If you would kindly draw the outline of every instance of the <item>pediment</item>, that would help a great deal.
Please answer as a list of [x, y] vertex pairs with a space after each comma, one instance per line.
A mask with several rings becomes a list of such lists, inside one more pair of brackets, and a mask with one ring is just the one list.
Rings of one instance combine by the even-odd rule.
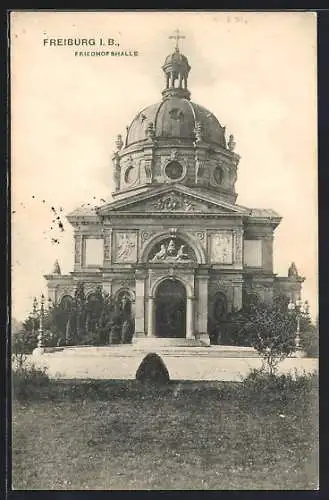
[[219, 213], [229, 215], [248, 215], [249, 210], [244, 207], [227, 202], [220, 199], [211, 194], [200, 193], [191, 189], [174, 187], [168, 187], [168, 188], [134, 195], [121, 200], [117, 200], [102, 207], [98, 211], [99, 215], [109, 215], [116, 212], [143, 213], [147, 214], [154, 213]]

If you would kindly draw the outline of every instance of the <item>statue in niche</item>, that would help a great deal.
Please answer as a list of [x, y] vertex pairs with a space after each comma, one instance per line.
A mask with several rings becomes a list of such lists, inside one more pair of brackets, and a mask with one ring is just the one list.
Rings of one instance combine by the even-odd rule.
[[152, 181], [152, 160], [142, 160], [143, 162], [145, 172], [147, 181], [150, 182]]
[[120, 159], [118, 154], [116, 152], [113, 156], [113, 179], [115, 187], [115, 191], [118, 191], [120, 188], [120, 175], [121, 171], [120, 164]]
[[168, 244], [165, 243], [161, 243], [159, 251], [155, 253], [152, 259], [151, 257], [151, 262], [172, 262], [170, 263], [179, 262], [191, 262], [191, 258], [186, 250], [186, 245], [180, 243], [178, 250], [174, 239], [170, 239]]
[[288, 277], [298, 277], [298, 271], [296, 266], [294, 262], [292, 262], [288, 270]]
[[200, 158], [196, 157], [195, 164], [195, 183], [197, 184], [199, 179], [201, 179], [203, 175], [203, 169], [204, 161], [200, 160]]

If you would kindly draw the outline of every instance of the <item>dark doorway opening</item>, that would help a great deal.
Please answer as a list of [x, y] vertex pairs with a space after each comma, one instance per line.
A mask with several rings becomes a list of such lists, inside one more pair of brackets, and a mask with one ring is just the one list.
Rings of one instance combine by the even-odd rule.
[[173, 279], [167, 279], [160, 284], [157, 291], [156, 298], [155, 332], [157, 337], [172, 338], [185, 338], [186, 334], [186, 289], [180, 281]]

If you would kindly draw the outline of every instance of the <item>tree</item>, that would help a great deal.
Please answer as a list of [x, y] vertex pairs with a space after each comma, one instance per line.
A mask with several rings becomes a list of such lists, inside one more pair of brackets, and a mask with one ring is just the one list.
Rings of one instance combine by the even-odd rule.
[[[101, 345], [112, 343], [121, 343], [123, 334], [123, 342], [130, 342], [133, 334], [133, 323], [131, 318], [128, 322], [127, 312], [117, 300], [102, 291], [100, 286], [86, 299], [83, 283], [78, 283], [74, 298], [65, 295], [59, 304], [54, 304], [44, 311], [43, 330], [43, 342], [45, 346], [70, 345], [74, 344]], [[40, 312], [34, 303], [33, 310], [23, 323], [20, 331], [13, 336], [13, 352], [31, 353], [37, 345], [38, 339], [38, 331], [40, 323]]]
[[252, 313], [249, 320], [245, 326], [246, 331], [250, 332], [252, 345], [263, 358], [263, 368], [267, 369], [270, 375], [274, 375], [280, 362], [295, 350], [296, 320], [296, 315], [290, 313], [281, 307], [273, 306], [267, 306], [263, 306]]
[[304, 351], [308, 357], [318, 357], [319, 353], [319, 338], [318, 319], [313, 325], [310, 314], [307, 310], [306, 312], [302, 313], [300, 319], [300, 334], [301, 346]]
[[39, 317], [34, 317], [33, 313], [30, 313], [25, 321], [23, 321], [21, 330], [17, 333], [12, 332], [12, 353], [16, 355], [21, 354], [30, 354], [37, 345], [37, 339], [39, 324]]

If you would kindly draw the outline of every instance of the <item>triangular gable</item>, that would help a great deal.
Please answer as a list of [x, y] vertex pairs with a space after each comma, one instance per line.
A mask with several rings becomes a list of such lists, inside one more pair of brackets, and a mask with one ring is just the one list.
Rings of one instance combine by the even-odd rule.
[[152, 213], [174, 212], [185, 213], [204, 213], [208, 212], [213, 213], [219, 213], [237, 215], [247, 215], [251, 212], [247, 208], [236, 205], [223, 200], [211, 193], [204, 194], [184, 186], [167, 186], [157, 189], [153, 189], [149, 191], [132, 195], [120, 200], [116, 200], [98, 209], [98, 214], [104, 216], [113, 212]]

